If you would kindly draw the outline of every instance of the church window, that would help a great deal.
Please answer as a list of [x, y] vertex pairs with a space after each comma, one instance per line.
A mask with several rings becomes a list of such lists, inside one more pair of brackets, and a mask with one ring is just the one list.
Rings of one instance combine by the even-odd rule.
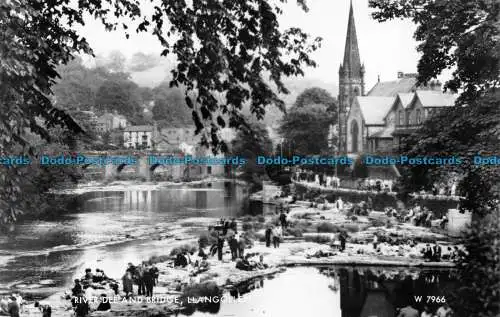
[[398, 125], [404, 125], [404, 111], [400, 110], [399, 112]]
[[416, 111], [416, 119], [417, 123], [416, 121], [417, 124], [421, 124], [422, 120], [421, 115], [421, 111], [422, 110], [418, 109]]

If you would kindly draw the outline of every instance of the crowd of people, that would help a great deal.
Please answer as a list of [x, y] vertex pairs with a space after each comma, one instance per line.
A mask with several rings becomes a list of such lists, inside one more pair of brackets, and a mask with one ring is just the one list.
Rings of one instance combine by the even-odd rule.
[[311, 171], [298, 171], [293, 175], [294, 180], [301, 182], [313, 183], [319, 186], [330, 188], [336, 188], [340, 187], [340, 178], [333, 175], [324, 173], [316, 174]]
[[453, 317], [453, 311], [445, 301], [441, 306], [434, 310], [428, 305], [425, 305], [422, 311], [420, 312], [410, 304], [400, 309], [397, 317]]
[[119, 295], [119, 285], [117, 281], [107, 276], [104, 271], [98, 268], [97, 268], [93, 274], [92, 269], [87, 268], [83, 277], [79, 279], [75, 279], [73, 288], [71, 289], [71, 293], [68, 297], [71, 301], [72, 308], [76, 317], [82, 317], [88, 316], [92, 309], [90, 305], [93, 294], [95, 291], [101, 292], [99, 302], [95, 310], [98, 311], [106, 311], [112, 308], [108, 299], [110, 294], [105, 291], [111, 290], [114, 295]]

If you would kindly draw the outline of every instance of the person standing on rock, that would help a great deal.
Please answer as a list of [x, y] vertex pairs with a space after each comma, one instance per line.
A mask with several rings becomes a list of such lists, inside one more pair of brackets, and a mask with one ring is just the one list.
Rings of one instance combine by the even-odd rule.
[[138, 295], [145, 295], [144, 273], [145, 267], [144, 269], [144, 264], [142, 264], [137, 267], [137, 275], [138, 291]]
[[279, 248], [280, 241], [282, 234], [282, 230], [280, 225], [277, 225], [272, 231], [273, 240], [273, 244], [274, 248]]
[[234, 262], [238, 257], [238, 242], [235, 234], [233, 236], [229, 238], [229, 245], [231, 253], [232, 259]]
[[270, 247], [271, 243], [272, 230], [271, 227], [268, 227], [265, 231], [265, 235], [266, 247]]
[[154, 280], [154, 274], [151, 270], [151, 269], [148, 264], [144, 269], [143, 278], [144, 282], [145, 290], [146, 297], [151, 297], [153, 296]]
[[224, 238], [219, 232], [217, 239], [217, 246], [218, 260], [221, 261], [222, 261], [223, 257], [223, 250], [224, 242]]
[[237, 240], [238, 248], [238, 254], [240, 258], [243, 258], [244, 256], [244, 251], [246, 246], [245, 239], [242, 235], [239, 235]]
[[235, 218], [232, 218], [232, 220], [230, 224], [230, 229], [234, 231], [235, 235], [237, 232], [237, 223]]
[[287, 217], [283, 210], [282, 210], [279, 217], [281, 224], [281, 225], [285, 230], [287, 227]]
[[133, 295], [133, 278], [131, 272], [127, 270], [125, 274], [122, 278], [122, 280], [123, 290], [127, 299], [131, 296]]
[[339, 235], [339, 239], [341, 244], [340, 251], [343, 252], [346, 248], [347, 232], [346, 232], [343, 230], [342, 230]]

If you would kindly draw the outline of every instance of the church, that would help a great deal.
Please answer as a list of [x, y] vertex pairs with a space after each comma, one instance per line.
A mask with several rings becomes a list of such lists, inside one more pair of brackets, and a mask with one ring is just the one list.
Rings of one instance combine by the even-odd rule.
[[417, 74], [406, 74], [402, 72], [398, 72], [395, 80], [384, 82], [379, 81], [369, 90], [365, 92], [365, 66], [361, 62], [354, 17], [353, 8], [351, 0], [343, 61], [339, 68], [339, 152], [351, 154], [370, 153], [397, 153], [402, 139], [420, 126], [429, 116], [443, 108], [453, 106], [457, 95], [443, 93], [440, 81], [433, 81], [425, 85], [417, 85]]

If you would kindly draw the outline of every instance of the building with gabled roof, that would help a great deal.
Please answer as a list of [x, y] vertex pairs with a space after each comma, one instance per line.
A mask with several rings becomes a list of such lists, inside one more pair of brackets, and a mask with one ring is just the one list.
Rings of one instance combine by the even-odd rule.
[[346, 153], [381, 152], [392, 152], [394, 148], [399, 148], [401, 139], [394, 140], [394, 134], [402, 131], [401, 126], [409, 127], [421, 125], [423, 121], [433, 110], [454, 104], [456, 96], [442, 93], [440, 81], [433, 81], [425, 85], [419, 85], [417, 78], [419, 74], [398, 72], [396, 80], [383, 82], [379, 80], [365, 95], [365, 84], [364, 80], [365, 68], [361, 62], [354, 19], [353, 7], [351, 2], [347, 30], [343, 63], [339, 66], [339, 151]]

